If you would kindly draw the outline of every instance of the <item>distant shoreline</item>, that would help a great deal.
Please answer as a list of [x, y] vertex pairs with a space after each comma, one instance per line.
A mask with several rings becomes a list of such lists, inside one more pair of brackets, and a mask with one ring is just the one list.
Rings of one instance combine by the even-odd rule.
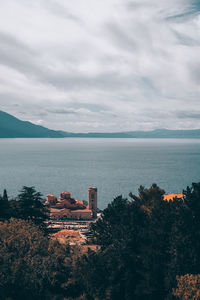
[[159, 136], [155, 137], [151, 136], [147, 137], [142, 137], [120, 136], [79, 136], [53, 137], [49, 136], [43, 137], [39, 137], [41, 136], [35, 137], [30, 136], [26, 137], [21, 136], [17, 137], [0, 137], [0, 140], [7, 139], [69, 139], [73, 138], [74, 139], [78, 138], [85, 139], [148, 139], [188, 139], [200, 139], [200, 135], [199, 137], [187, 136]]
[[196, 139], [200, 139], [200, 129], [180, 130], [161, 129], [157, 129], [149, 131], [135, 131], [113, 132], [96, 132], [80, 133], [82, 132], [75, 133], [66, 131], [58, 130], [52, 130], [42, 126], [38, 125], [32, 123], [27, 121], [23, 121], [5, 112], [0, 111], [0, 138], [137, 138], [141, 139], [143, 138], [148, 139], [153, 138], [157, 139], [160, 138], [164, 139], [169, 138], [181, 139], [182, 138]]
[[186, 137], [188, 138], [181, 137], [177, 138], [173, 137], [174, 138], [169, 137], [165, 138], [160, 137], [158, 138], [130, 138], [126, 137], [122, 138], [118, 137], [101, 137], [97, 138], [93, 137], [74, 137], [62, 138], [46, 137], [21, 137], [9, 138], [11, 137], [1, 138], [0, 136], [0, 140], [7, 139], [5, 140], [12, 139], [45, 139], [43, 140], [48, 139], [79, 139], [142, 139], [140, 140], [144, 139], [148, 140], [153, 139], [157, 140], [161, 139], [165, 140], [170, 139], [188, 139], [193, 140], [191, 139], [199, 140], [200, 138], [196, 138], [190, 137], [192, 138]]

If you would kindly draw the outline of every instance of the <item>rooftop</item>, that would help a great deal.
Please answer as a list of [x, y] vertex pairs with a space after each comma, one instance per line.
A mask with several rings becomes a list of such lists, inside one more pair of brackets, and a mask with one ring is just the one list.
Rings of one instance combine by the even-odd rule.
[[176, 194], [168, 194], [164, 195], [164, 200], [167, 201], [173, 200], [174, 198], [183, 199], [184, 195], [183, 193], [180, 193]]

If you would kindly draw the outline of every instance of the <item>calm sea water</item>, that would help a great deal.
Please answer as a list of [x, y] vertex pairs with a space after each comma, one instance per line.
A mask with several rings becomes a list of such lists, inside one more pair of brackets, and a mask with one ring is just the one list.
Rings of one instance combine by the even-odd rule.
[[87, 199], [87, 190], [88, 186], [98, 186], [98, 205], [100, 209], [105, 208], [110, 201], [116, 196], [121, 194], [125, 197], [128, 197], [129, 192], [137, 193], [137, 189], [141, 185], [148, 187], [155, 182], [161, 187], [165, 189], [166, 193], [179, 193], [185, 187], [193, 182], [200, 182], [200, 140], [169, 139], [88, 139], [72, 138], [74, 139], [0, 139], [0, 193], [6, 188], [10, 197], [16, 195], [23, 185], [29, 186], [33, 186], [44, 195], [48, 193], [53, 193], [57, 195], [64, 190], [70, 191], [73, 197], [80, 200]]

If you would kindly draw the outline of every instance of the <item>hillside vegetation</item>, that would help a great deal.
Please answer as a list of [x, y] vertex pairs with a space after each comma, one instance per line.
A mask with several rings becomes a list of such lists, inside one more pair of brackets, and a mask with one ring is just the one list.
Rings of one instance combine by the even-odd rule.
[[200, 183], [193, 183], [191, 187], [187, 187], [183, 192], [184, 198], [167, 201], [163, 200], [165, 192], [154, 183], [149, 189], [141, 186], [138, 191], [138, 195], [130, 194], [130, 199], [125, 199], [121, 196], [114, 199], [102, 213], [101, 217], [90, 227], [90, 242], [99, 246], [97, 251], [90, 251], [85, 255], [78, 247], [67, 245], [60, 245], [57, 241], [52, 242], [43, 223], [46, 218], [44, 208], [40, 203], [41, 195], [32, 187], [24, 187], [16, 199], [8, 200], [6, 190], [0, 198], [1, 221], [0, 226], [0, 291], [1, 299], [13, 300], [18, 299], [34, 299], [40, 300], [44, 299], [115, 300], [147, 300], [188, 299], [199, 300], [200, 295]]

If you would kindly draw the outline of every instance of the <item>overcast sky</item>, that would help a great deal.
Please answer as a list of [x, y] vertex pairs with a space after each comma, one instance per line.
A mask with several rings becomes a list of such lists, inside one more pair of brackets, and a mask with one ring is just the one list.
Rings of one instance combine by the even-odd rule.
[[0, 0], [0, 109], [23, 119], [54, 129], [60, 129], [73, 132], [147, 130], [159, 128], [181, 129], [200, 128], [200, 1], [182, 0], [64, 0]]

